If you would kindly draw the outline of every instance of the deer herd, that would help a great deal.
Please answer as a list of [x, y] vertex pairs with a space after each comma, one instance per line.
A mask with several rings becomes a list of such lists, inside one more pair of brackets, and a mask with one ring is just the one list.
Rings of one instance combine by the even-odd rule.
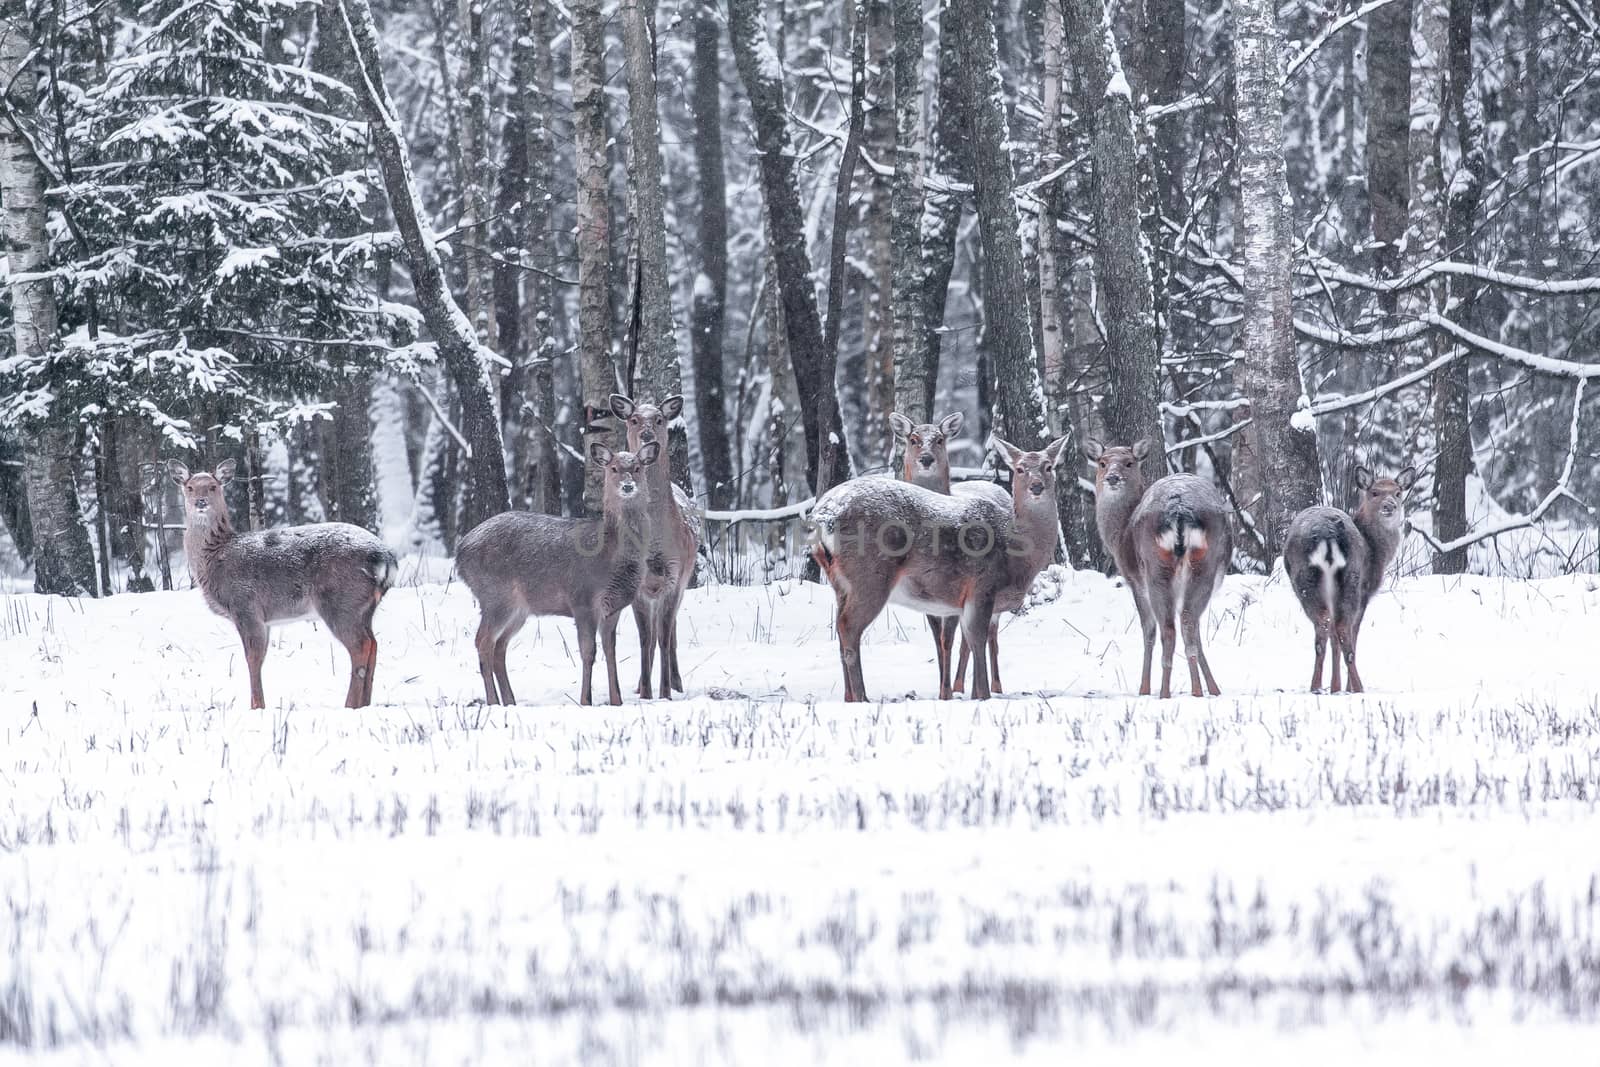
[[[1053, 560], [1058, 542], [1057, 473], [1068, 438], [1030, 452], [994, 436], [989, 446], [1011, 473], [1009, 493], [991, 481], [951, 483], [949, 443], [962, 429], [960, 413], [921, 425], [895, 412], [889, 422], [905, 453], [901, 479], [859, 477], [832, 488], [817, 500], [808, 519], [808, 550], [837, 597], [835, 619], [846, 701], [867, 700], [861, 657], [862, 633], [890, 602], [925, 614], [933, 638], [941, 700], [963, 691], [970, 658], [974, 700], [1001, 692], [997, 615], [1020, 610], [1038, 573]], [[573, 618], [581, 657], [580, 702], [590, 705], [597, 638], [606, 662], [608, 700], [621, 704], [615, 636], [622, 611], [631, 607], [640, 639], [639, 697], [683, 692], [676, 615], [692, 574], [700, 538], [698, 514], [669, 471], [668, 426], [682, 412], [681, 396], [653, 404], [612, 395], [609, 408], [627, 432], [625, 452], [591, 443], [588, 458], [603, 471], [602, 515], [584, 520], [508, 510], [477, 525], [457, 545], [456, 572], [478, 600], [481, 616], [474, 644], [488, 704], [514, 704], [506, 659], [508, 645], [531, 615]], [[185, 504], [185, 547], [191, 572], [210, 609], [234, 623], [244, 648], [253, 708], [265, 708], [261, 673], [270, 625], [316, 615], [352, 657], [347, 707], [371, 703], [377, 650], [372, 617], [399, 572], [396, 557], [378, 538], [353, 524], [325, 523], [240, 533], [231, 524], [222, 489], [235, 475], [231, 459], [210, 473], [168, 463]], [[1157, 637], [1162, 652], [1160, 697], [1170, 697], [1176, 638], [1182, 635], [1192, 695], [1221, 693], [1201, 641], [1201, 621], [1231, 557], [1229, 508], [1215, 485], [1190, 473], [1169, 474], [1146, 486], [1143, 469], [1152, 445], [1106, 446], [1090, 438], [1082, 452], [1095, 465], [1095, 525], [1133, 598], [1144, 639], [1140, 695], [1150, 695]], [[1283, 560], [1289, 583], [1314, 628], [1313, 692], [1321, 689], [1326, 650], [1333, 645], [1331, 691], [1340, 692], [1342, 664], [1352, 693], [1364, 690], [1355, 658], [1363, 616], [1404, 533], [1404, 496], [1416, 478], [1412, 467], [1389, 479], [1357, 468], [1361, 501], [1355, 512], [1316, 506], [1298, 513], [1288, 528]], [[950, 664], [958, 630], [962, 641], [954, 675]]]

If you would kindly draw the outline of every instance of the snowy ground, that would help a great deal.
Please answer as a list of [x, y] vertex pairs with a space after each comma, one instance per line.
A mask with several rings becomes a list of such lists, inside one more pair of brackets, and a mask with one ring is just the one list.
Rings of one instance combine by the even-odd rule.
[[[1281, 581], [1231, 578], [1212, 606], [1207, 635], [1224, 698], [1131, 699], [1139, 642], [1126, 590], [1081, 573], [1001, 634], [1005, 696], [984, 704], [932, 702], [931, 644], [920, 616], [891, 613], [869, 633], [864, 675], [875, 704], [843, 705], [829, 591], [795, 583], [691, 591], [681, 632], [690, 700], [578, 709], [571, 623], [531, 624], [511, 649], [518, 709], [484, 708], [470, 638], [476, 610], [462, 585], [431, 581], [396, 589], [379, 612], [378, 708], [339, 709], [348, 661], [317, 624], [280, 628], [265, 666], [269, 710], [250, 712], [238, 640], [190, 591], [81, 602], [0, 596], [0, 1057], [60, 1063], [906, 1062], [1060, 1061], [1063, 1042], [1103, 1062], [1504, 1062], [1561, 1056], [1600, 1018], [1600, 585], [1593, 576], [1540, 581], [1407, 579], [1375, 601], [1364, 636], [1365, 698], [1309, 696], [1310, 631]], [[637, 674], [636, 641], [623, 623], [624, 679]]]

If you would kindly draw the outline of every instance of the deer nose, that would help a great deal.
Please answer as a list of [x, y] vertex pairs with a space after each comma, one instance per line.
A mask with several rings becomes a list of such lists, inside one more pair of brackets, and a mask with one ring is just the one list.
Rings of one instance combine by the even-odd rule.
[[1121, 476], [1116, 474], [1108, 474], [1105, 479], [1106, 484], [1111, 488], [1119, 488], [1123, 480]]
[[934, 464], [933, 458], [928, 455], [924, 454], [919, 457], [918, 461], [922, 467], [931, 468]]
[[1044, 493], [1045, 487], [1042, 482], [1032, 482], [1029, 486], [1030, 493], [1035, 496], [1039, 496]]
[[654, 429], [646, 429], [641, 432], [640, 436], [640, 440], [642, 444], [654, 443], [657, 439]]
[[619, 484], [619, 491], [623, 497], [627, 497], [631, 496], [635, 493], [637, 488], [635, 482], [631, 481], [626, 481]]

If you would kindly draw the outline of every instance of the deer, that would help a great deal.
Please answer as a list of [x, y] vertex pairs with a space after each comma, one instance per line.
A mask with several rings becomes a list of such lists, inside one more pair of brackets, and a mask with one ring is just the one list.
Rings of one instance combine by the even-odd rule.
[[1025, 451], [997, 437], [990, 441], [1013, 472], [1011, 498], [1004, 504], [986, 495], [943, 495], [912, 483], [879, 477], [856, 478], [826, 492], [814, 507], [808, 522], [809, 551], [836, 593], [835, 619], [847, 702], [866, 701], [860, 650], [862, 633], [890, 602], [936, 617], [958, 615], [974, 659], [972, 699], [991, 698], [986, 641], [995, 611], [1019, 608], [1038, 572], [1053, 558], [1058, 536], [1055, 469], [1067, 440], [1064, 436], [1039, 451]]
[[624, 424], [629, 449], [637, 452], [649, 443], [661, 443], [658, 456], [648, 466], [645, 480], [650, 510], [652, 543], [645, 571], [632, 606], [641, 646], [641, 670], [637, 693], [643, 699], [651, 699], [653, 658], [658, 651], [660, 656], [659, 696], [670, 700], [672, 690], [684, 691], [678, 659], [676, 623], [679, 605], [692, 577], [699, 544], [698, 522], [691, 499], [672, 480], [665, 443], [670, 422], [682, 413], [683, 396], [668, 396], [658, 405], [612, 394], [609, 399], [610, 411]]
[[234, 624], [242, 643], [248, 672], [252, 710], [266, 708], [262, 674], [271, 625], [318, 616], [350, 655], [352, 669], [344, 706], [357, 709], [371, 704], [377, 652], [372, 622], [376, 610], [398, 575], [397, 556], [373, 534], [349, 523], [321, 523], [239, 533], [233, 527], [223, 491], [235, 476], [236, 464], [232, 459], [221, 462], [213, 472], [193, 472], [176, 459], [168, 462], [169, 477], [181, 488], [185, 513], [184, 546], [193, 581], [200, 589], [208, 608]]
[[[934, 423], [917, 424], [903, 414], [892, 412], [888, 417], [895, 437], [905, 444], [902, 480], [944, 495], [955, 493], [986, 495], [1009, 507], [1009, 494], [998, 485], [986, 481], [951, 484], [948, 442], [959, 434], [964, 421], [963, 413], [955, 412]], [[936, 660], [939, 670], [941, 700], [951, 699], [953, 691], [964, 691], [969, 648], [963, 635], [961, 643], [959, 666], [952, 686], [950, 660], [959, 618], [928, 615], [927, 621], [935, 642]], [[992, 691], [1003, 692], [998, 665], [998, 622], [992, 620], [988, 640]]]
[[572, 617], [577, 629], [581, 661], [580, 705], [593, 705], [592, 681], [598, 631], [606, 662], [609, 704], [622, 704], [616, 655], [616, 624], [622, 610], [635, 601], [651, 547], [649, 502], [642, 480], [662, 447], [652, 441], [636, 453], [616, 452], [597, 442], [590, 444], [589, 458], [604, 470], [603, 511], [599, 518], [575, 519], [521, 511], [502, 512], [482, 522], [459, 541], [455, 570], [477, 599], [482, 617], [474, 641], [487, 704], [515, 705], [505, 656], [510, 642], [531, 615]]
[[1159, 630], [1162, 646], [1161, 699], [1171, 698], [1171, 676], [1177, 629], [1182, 630], [1193, 696], [1202, 697], [1202, 674], [1209, 695], [1221, 695], [1202, 645], [1199, 626], [1211, 597], [1222, 582], [1231, 553], [1231, 535], [1226, 504], [1217, 489], [1207, 480], [1185, 473], [1168, 474], [1146, 488], [1141, 466], [1152, 450], [1148, 439], [1129, 446], [1106, 446], [1091, 437], [1083, 446], [1084, 455], [1096, 465], [1095, 510], [1098, 533], [1133, 595], [1143, 635], [1143, 660], [1139, 696], [1151, 695], [1154, 645]]
[[1356, 663], [1356, 649], [1365, 610], [1377, 591], [1402, 538], [1405, 519], [1404, 497], [1416, 480], [1416, 470], [1408, 465], [1395, 478], [1377, 478], [1366, 466], [1357, 466], [1355, 479], [1362, 498], [1355, 512], [1320, 506], [1304, 509], [1293, 518], [1287, 531], [1283, 559], [1292, 588], [1314, 629], [1314, 665], [1310, 691], [1321, 692], [1325, 653], [1330, 640], [1333, 647], [1331, 692], [1341, 692], [1340, 661], [1345, 660], [1351, 693], [1365, 692]]

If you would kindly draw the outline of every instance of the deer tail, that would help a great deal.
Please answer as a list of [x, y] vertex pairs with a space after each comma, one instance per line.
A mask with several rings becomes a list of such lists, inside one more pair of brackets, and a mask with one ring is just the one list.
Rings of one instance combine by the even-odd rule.
[[1308, 564], [1320, 573], [1320, 589], [1323, 607], [1331, 618], [1335, 612], [1337, 601], [1337, 590], [1348, 564], [1348, 556], [1337, 539], [1331, 536], [1324, 536], [1316, 539], [1311, 546], [1307, 558]]
[[397, 557], [390, 549], [373, 549], [369, 556], [369, 564], [374, 582], [380, 595], [386, 593], [393, 585], [398, 576], [399, 567]]

